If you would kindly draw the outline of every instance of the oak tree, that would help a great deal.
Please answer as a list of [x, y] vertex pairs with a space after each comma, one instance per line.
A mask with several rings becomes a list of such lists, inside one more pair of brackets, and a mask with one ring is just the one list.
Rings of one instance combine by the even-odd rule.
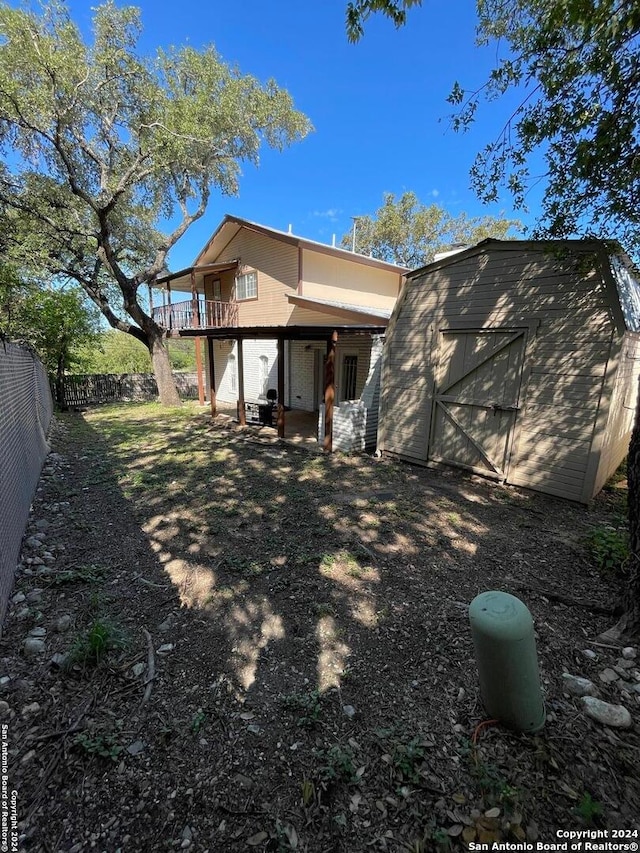
[[413, 192], [406, 192], [397, 201], [393, 193], [385, 193], [383, 204], [374, 214], [355, 217], [353, 232], [342, 237], [342, 245], [363, 254], [371, 254], [380, 259], [409, 268], [416, 268], [432, 261], [435, 253], [455, 248], [461, 245], [472, 245], [488, 237], [506, 239], [512, 231], [522, 227], [518, 221], [490, 216], [470, 217], [463, 213], [453, 217], [442, 207], [436, 204], [423, 205]]
[[78, 282], [112, 326], [140, 340], [150, 352], [162, 403], [179, 404], [165, 345], [166, 332], [145, 309], [142, 295], [166, 267], [167, 253], [204, 212], [213, 189], [227, 195], [237, 192], [241, 162], [257, 163], [262, 142], [279, 149], [304, 136], [311, 129], [308, 120], [294, 108], [289, 94], [271, 81], [263, 83], [226, 65], [213, 47], [158, 50], [153, 56], [141, 56], [138, 46], [141, 29], [139, 10], [108, 2], [94, 10], [92, 39], [87, 44], [63, 4], [50, 0], [39, 14], [0, 2], [0, 204], [17, 218], [13, 252], [21, 266], [36, 267], [37, 277], [58, 276]]

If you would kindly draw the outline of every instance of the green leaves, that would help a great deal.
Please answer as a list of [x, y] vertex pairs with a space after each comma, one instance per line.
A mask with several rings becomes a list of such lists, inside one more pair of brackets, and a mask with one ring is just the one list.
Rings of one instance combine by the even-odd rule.
[[[141, 22], [139, 9], [107, 2], [95, 9], [92, 39], [87, 43], [64, 5], [52, 0], [38, 14], [0, 2], [0, 149], [8, 153], [0, 170], [0, 206], [15, 213], [22, 225], [12, 250], [26, 268], [37, 268], [38, 274], [76, 279], [113, 326], [147, 341], [161, 334], [138, 299], [139, 284], [153, 281], [164, 268], [169, 249], [205, 211], [211, 191], [236, 194], [242, 161], [257, 163], [262, 144], [281, 149], [304, 136], [312, 129], [308, 119], [294, 108], [289, 94], [271, 81], [263, 83], [225, 64], [213, 46], [200, 51], [188, 47], [142, 55], [139, 49]], [[167, 221], [173, 222], [170, 233], [161, 232]]]
[[[449, 249], [459, 244], [473, 244], [488, 237], [505, 239], [512, 229], [518, 230], [521, 226], [518, 221], [488, 216], [471, 218], [463, 214], [453, 217], [443, 208], [435, 204], [427, 206], [422, 204], [414, 193], [406, 192], [397, 201], [393, 193], [384, 194], [384, 204], [372, 216], [362, 216], [355, 219], [356, 251], [410, 268], [415, 268], [430, 262], [436, 252]], [[342, 237], [342, 246], [351, 249], [353, 242], [353, 232]]]
[[354, 0], [347, 5], [346, 20], [347, 33], [349, 41], [357, 43], [364, 33], [364, 23], [372, 13], [381, 12], [386, 16], [398, 27], [405, 25], [407, 18], [406, 12], [409, 8], [421, 4], [422, 0]]
[[510, 53], [491, 74], [486, 87], [473, 95], [471, 101], [476, 104], [481, 97], [493, 97], [520, 85], [521, 101], [496, 141], [479, 154], [472, 172], [472, 184], [482, 198], [495, 198], [501, 185], [507, 185], [519, 206], [524, 206], [528, 189], [541, 178], [530, 174], [523, 157], [539, 147], [546, 157], [547, 175], [540, 234], [561, 237], [585, 231], [606, 236], [618, 236], [632, 250], [640, 247], [640, 141], [640, 115], [637, 108], [637, 91], [640, 80], [640, 55], [638, 47], [640, 12], [637, 5], [585, 0], [479, 0], [478, 36], [482, 44], [502, 37]]
[[[447, 100], [458, 109], [450, 120], [455, 131], [464, 131], [474, 122], [481, 103], [515, 91], [518, 99], [515, 111], [510, 107], [494, 138], [479, 152], [471, 169], [472, 186], [483, 201], [495, 201], [506, 186], [517, 206], [525, 208], [528, 191], [542, 182], [545, 188], [538, 236], [564, 237], [582, 233], [620, 239], [632, 253], [640, 254], [640, 115], [637, 92], [640, 86], [640, 5], [616, 0], [477, 0], [477, 45], [496, 45], [497, 61], [484, 83], [473, 91], [466, 91], [463, 84], [456, 81]], [[366, 19], [375, 12], [382, 12], [398, 26], [405, 24], [413, 0], [353, 0], [347, 6], [347, 32], [351, 42], [360, 39]], [[543, 174], [531, 174], [527, 157], [538, 149], [547, 161]]]

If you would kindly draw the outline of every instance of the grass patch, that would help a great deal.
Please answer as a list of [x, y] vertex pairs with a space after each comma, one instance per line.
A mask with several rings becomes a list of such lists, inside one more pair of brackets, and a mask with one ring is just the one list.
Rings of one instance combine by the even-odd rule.
[[79, 733], [75, 738], [73, 743], [75, 748], [85, 752], [91, 756], [96, 756], [113, 760], [117, 760], [122, 751], [123, 747], [117, 743], [116, 737], [112, 734], [108, 733], [96, 733], [93, 737], [86, 733]]
[[98, 618], [90, 625], [84, 633], [76, 637], [66, 658], [65, 668], [69, 669], [77, 665], [85, 667], [98, 666], [104, 659], [109, 652], [126, 648], [128, 644], [126, 637], [121, 628], [109, 620], [102, 618]]
[[589, 557], [601, 571], [606, 572], [622, 573], [626, 568], [629, 557], [629, 544], [628, 531], [623, 527], [599, 526], [593, 528], [588, 537], [585, 544]]
[[106, 573], [106, 567], [91, 564], [88, 566], [80, 566], [62, 570], [51, 576], [50, 583], [54, 586], [59, 586], [76, 583], [84, 583], [93, 584], [103, 580]]
[[320, 562], [320, 569], [322, 573], [331, 574], [336, 569], [342, 569], [347, 573], [355, 577], [359, 577], [362, 569], [356, 557], [349, 551], [343, 550], [336, 553], [322, 555]]
[[359, 783], [362, 774], [358, 769], [353, 750], [350, 746], [334, 745], [328, 748], [323, 748], [313, 751], [318, 761], [317, 778], [322, 789], [327, 790], [334, 785], [342, 782], [348, 785], [354, 785]]
[[296, 726], [304, 728], [313, 728], [318, 724], [321, 713], [321, 694], [316, 690], [305, 693], [296, 693], [283, 697], [282, 703], [284, 707], [292, 711], [298, 715]]

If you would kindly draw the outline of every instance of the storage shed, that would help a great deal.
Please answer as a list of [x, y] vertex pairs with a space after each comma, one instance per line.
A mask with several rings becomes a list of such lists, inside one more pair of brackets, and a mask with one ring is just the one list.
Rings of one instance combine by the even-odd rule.
[[378, 448], [417, 463], [454, 465], [495, 479], [585, 503], [599, 491], [626, 455], [635, 412], [640, 358], [640, 283], [631, 263], [617, 245], [600, 241], [487, 241], [447, 257], [409, 274], [389, 324], [383, 362]]

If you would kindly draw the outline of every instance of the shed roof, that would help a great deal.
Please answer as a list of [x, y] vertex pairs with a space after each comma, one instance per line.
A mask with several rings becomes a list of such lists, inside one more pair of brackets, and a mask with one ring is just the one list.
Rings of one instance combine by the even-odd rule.
[[470, 257], [492, 250], [502, 251], [515, 249], [541, 251], [552, 251], [564, 250], [578, 254], [595, 251], [604, 262], [607, 284], [611, 285], [622, 316], [625, 328], [630, 331], [640, 332], [640, 272], [617, 242], [594, 238], [557, 240], [503, 240], [488, 238], [471, 247], [442, 258], [406, 274], [407, 279], [417, 278], [448, 266], [453, 266]]

